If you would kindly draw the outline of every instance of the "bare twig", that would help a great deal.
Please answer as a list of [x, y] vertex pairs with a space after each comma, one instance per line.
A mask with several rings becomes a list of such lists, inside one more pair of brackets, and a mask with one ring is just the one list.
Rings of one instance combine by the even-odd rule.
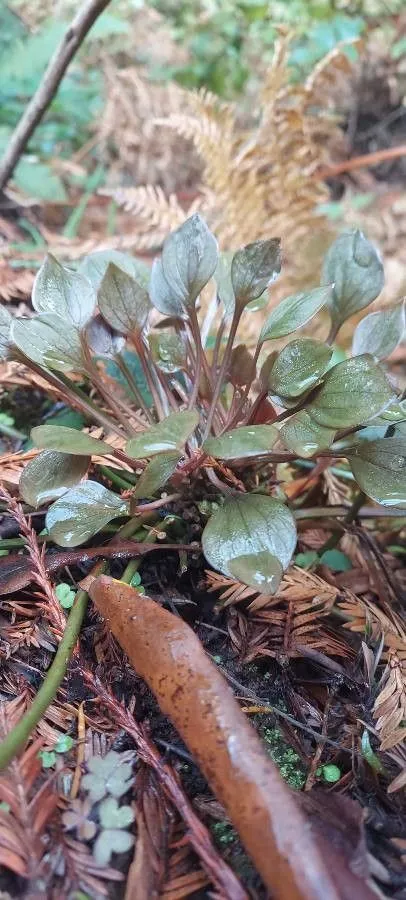
[[0, 191], [4, 188], [24, 150], [29, 140], [55, 95], [68, 66], [95, 21], [107, 6], [110, 0], [88, 0], [81, 8], [69, 27], [55, 52], [51, 58], [38, 88], [24, 112], [12, 136], [0, 165]]
[[354, 171], [359, 168], [374, 166], [386, 161], [398, 158], [406, 155], [406, 144], [402, 144], [394, 147], [384, 149], [342, 161], [343, 162], [320, 169], [314, 175], [312, 180], [324, 180], [346, 172]]

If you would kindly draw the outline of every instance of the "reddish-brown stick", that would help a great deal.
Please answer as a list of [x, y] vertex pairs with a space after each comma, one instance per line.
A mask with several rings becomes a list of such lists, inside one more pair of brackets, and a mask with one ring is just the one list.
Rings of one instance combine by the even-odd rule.
[[[238, 705], [231, 690], [218, 670], [208, 658], [199, 640], [187, 624], [124, 583], [102, 576], [89, 585], [90, 596], [130, 659], [136, 671], [146, 682], [154, 693], [162, 710], [167, 714], [192, 752], [215, 794], [224, 806], [242, 841], [275, 900], [347, 900], [348, 892], [340, 890], [340, 873], [327, 867], [316, 837], [290, 789], [283, 781], [277, 768], [264, 751], [260, 741]], [[351, 888], [357, 900], [371, 900], [373, 895], [363, 880], [350, 873]]]

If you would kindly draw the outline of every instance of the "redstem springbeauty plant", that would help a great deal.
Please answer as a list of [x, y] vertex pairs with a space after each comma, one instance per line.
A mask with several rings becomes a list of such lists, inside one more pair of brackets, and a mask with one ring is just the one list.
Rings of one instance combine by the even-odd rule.
[[[48, 255], [36, 278], [33, 294], [34, 318], [11, 319], [6, 309], [0, 309], [0, 338], [4, 351], [41, 375], [70, 404], [104, 429], [104, 436], [121, 435], [123, 449], [115, 450], [109, 443], [73, 429], [49, 424], [32, 429], [33, 443], [43, 450], [26, 468], [21, 479], [21, 496], [33, 507], [52, 501], [45, 520], [51, 540], [63, 547], [74, 547], [87, 541], [114, 519], [138, 514], [174, 499], [185, 505], [205, 499], [209, 517], [202, 534], [203, 555], [216, 570], [271, 594], [277, 587], [296, 547], [295, 513], [273, 488], [276, 463], [320, 457], [346, 457], [363, 494], [386, 506], [406, 507], [406, 404], [381, 364], [403, 338], [405, 325], [403, 304], [367, 315], [355, 329], [352, 356], [337, 361], [332, 345], [344, 321], [370, 304], [379, 294], [384, 284], [383, 267], [376, 250], [358, 230], [342, 234], [328, 250], [319, 287], [287, 298], [271, 310], [253, 354], [236, 339], [243, 312], [261, 298], [281, 272], [279, 239], [257, 241], [236, 252], [233, 257], [219, 255], [216, 239], [197, 213], [169, 236], [151, 271], [139, 260], [114, 251], [92, 253], [73, 272]], [[123, 464], [122, 481], [133, 488], [122, 496], [86, 476], [93, 456], [115, 456], [115, 465]], [[326, 343], [301, 335], [300, 330], [325, 306], [331, 315], [331, 331]], [[110, 366], [112, 359], [128, 392], [114, 391], [114, 382], [102, 376], [100, 360]], [[203, 318], [199, 298], [203, 289], [213, 297]], [[143, 379], [134, 376], [133, 359], [138, 360]], [[272, 341], [288, 338], [282, 349], [272, 349]], [[216, 338], [210, 335], [216, 320]]]

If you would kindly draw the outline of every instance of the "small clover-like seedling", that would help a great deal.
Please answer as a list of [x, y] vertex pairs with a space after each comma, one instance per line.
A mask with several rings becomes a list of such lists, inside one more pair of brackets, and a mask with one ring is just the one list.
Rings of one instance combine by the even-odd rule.
[[71, 802], [68, 810], [63, 813], [62, 818], [63, 825], [67, 831], [75, 829], [79, 839], [83, 841], [89, 841], [93, 839], [97, 832], [97, 824], [92, 818], [92, 802], [88, 799], [76, 799]]
[[88, 772], [82, 779], [81, 784], [91, 800], [95, 802], [102, 800], [107, 795], [118, 798], [124, 795], [130, 788], [132, 779], [132, 765], [133, 753], [129, 752], [121, 754], [115, 751], [109, 751], [105, 757], [92, 756], [87, 765]]
[[101, 828], [102, 829], [95, 843], [93, 850], [93, 855], [98, 863], [104, 865], [108, 865], [111, 859], [112, 853], [120, 853], [128, 851], [133, 844], [134, 838], [125, 830], [134, 820], [134, 813], [131, 807], [127, 805], [119, 806], [117, 800], [113, 797], [109, 797], [99, 804], [98, 812]]
[[55, 594], [61, 606], [65, 609], [70, 609], [73, 605], [75, 598], [75, 591], [71, 588], [69, 584], [62, 582], [56, 586], [55, 590]]

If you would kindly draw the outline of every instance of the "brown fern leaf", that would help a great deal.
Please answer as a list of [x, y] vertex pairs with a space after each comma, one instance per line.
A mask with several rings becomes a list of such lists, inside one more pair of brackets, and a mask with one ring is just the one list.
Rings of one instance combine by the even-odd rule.
[[305, 656], [310, 649], [332, 656], [348, 657], [353, 653], [348, 644], [330, 628], [321, 625], [321, 619], [329, 615], [336, 600], [337, 590], [315, 575], [294, 567], [285, 575], [275, 596], [267, 596], [232, 579], [212, 573], [207, 573], [208, 590], [221, 590], [220, 599], [223, 605], [233, 606], [244, 601], [250, 601], [246, 607], [246, 612], [234, 611], [230, 617], [229, 629], [232, 642], [246, 663], [260, 656], [271, 656], [282, 662], [287, 659]]
[[97, 863], [93, 857], [90, 850], [86, 845], [67, 836], [64, 836], [61, 846], [66, 869], [63, 887], [63, 896], [70, 896], [72, 891], [81, 889], [86, 892], [90, 892], [92, 896], [111, 896], [111, 886], [106, 885], [106, 881], [122, 882], [126, 878], [121, 872], [109, 866], [103, 866]]
[[[29, 881], [34, 893], [35, 885], [40, 892], [40, 883], [48, 880], [50, 873], [47, 851], [50, 839], [48, 828], [58, 806], [58, 795], [55, 790], [54, 775], [41, 783], [41, 762], [38, 754], [44, 744], [40, 737], [31, 743], [22, 755], [11, 762], [7, 769], [0, 777], [0, 801], [5, 805], [0, 811], [0, 865]], [[4, 738], [21, 716], [21, 697], [7, 704], [2, 703], [0, 709], [0, 729]]]
[[390, 605], [385, 611], [367, 598], [362, 599], [346, 591], [344, 599], [339, 602], [338, 607], [350, 619], [343, 627], [359, 634], [368, 635], [375, 643], [382, 639], [383, 645], [382, 657], [387, 663], [381, 678], [380, 691], [375, 701], [373, 711], [376, 733], [380, 740], [380, 750], [388, 754], [395, 762], [400, 767], [401, 771], [388, 787], [388, 793], [392, 793], [406, 786], [406, 752], [405, 748], [406, 728], [403, 724], [406, 718], [406, 631], [403, 622]]
[[381, 741], [380, 748], [383, 751], [392, 749], [405, 742], [406, 737], [406, 726], [401, 724], [406, 720], [406, 669], [405, 660], [402, 661], [394, 650], [389, 650], [387, 665], [381, 679], [382, 688], [374, 704], [373, 715], [376, 722], [376, 729], [380, 736]]

